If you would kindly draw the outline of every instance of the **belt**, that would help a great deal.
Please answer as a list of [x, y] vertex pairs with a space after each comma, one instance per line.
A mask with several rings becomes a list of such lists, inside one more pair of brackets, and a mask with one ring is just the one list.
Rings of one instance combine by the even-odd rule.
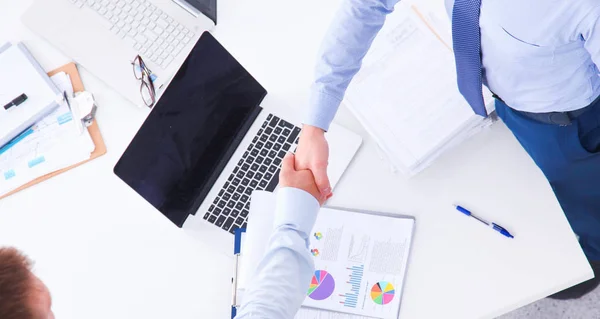
[[[536, 113], [521, 111], [513, 109], [515, 111], [528, 118], [542, 123], [563, 126], [567, 126], [572, 124], [572, 121], [597, 105], [600, 100], [600, 96], [587, 106], [573, 111], [563, 112], [554, 112]], [[503, 102], [501, 98], [494, 94], [495, 98]]]

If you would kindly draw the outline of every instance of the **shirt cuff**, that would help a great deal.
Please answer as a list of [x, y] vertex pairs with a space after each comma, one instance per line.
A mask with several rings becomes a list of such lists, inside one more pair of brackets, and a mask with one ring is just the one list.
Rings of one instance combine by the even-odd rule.
[[325, 131], [329, 131], [329, 127], [335, 116], [341, 102], [341, 100], [330, 95], [329, 94], [317, 91], [312, 91], [310, 98], [308, 111], [303, 123], [309, 125], [321, 128]]
[[300, 232], [305, 234], [309, 234], [314, 226], [320, 206], [316, 198], [307, 192], [297, 188], [285, 187], [278, 190], [274, 224], [275, 228], [283, 226], [289, 226]]

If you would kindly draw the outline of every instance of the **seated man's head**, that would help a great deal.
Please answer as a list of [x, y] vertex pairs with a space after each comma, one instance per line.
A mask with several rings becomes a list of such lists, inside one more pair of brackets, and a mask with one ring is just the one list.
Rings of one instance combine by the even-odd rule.
[[51, 299], [50, 294], [46, 286], [31, 271], [32, 264], [29, 259], [14, 248], [0, 248], [0, 318], [5, 319], [53, 319], [54, 317], [51, 308]]

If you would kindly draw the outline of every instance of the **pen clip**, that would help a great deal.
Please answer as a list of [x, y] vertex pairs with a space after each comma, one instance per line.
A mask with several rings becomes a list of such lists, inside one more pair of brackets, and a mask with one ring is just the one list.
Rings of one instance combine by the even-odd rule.
[[495, 223], [491, 223], [492, 227], [493, 228], [497, 231], [499, 232], [506, 237], [510, 238], [514, 238], [514, 236], [507, 230], [503, 227]]

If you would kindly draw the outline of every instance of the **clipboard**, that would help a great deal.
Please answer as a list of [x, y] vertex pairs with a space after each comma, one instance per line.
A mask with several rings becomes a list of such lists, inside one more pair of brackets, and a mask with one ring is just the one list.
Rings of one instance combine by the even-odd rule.
[[[11, 195], [44, 181], [55, 176], [63, 173], [106, 154], [107, 149], [103, 139], [96, 119], [94, 119], [93, 123], [87, 128], [95, 147], [94, 151], [90, 154], [90, 158], [81, 162], [45, 175], [25, 184], [14, 190], [0, 197], [0, 200]], [[48, 73], [48, 76], [52, 76], [60, 72], [66, 72], [70, 77], [74, 92], [80, 92], [85, 90], [75, 62], [71, 62], [63, 66]]]

